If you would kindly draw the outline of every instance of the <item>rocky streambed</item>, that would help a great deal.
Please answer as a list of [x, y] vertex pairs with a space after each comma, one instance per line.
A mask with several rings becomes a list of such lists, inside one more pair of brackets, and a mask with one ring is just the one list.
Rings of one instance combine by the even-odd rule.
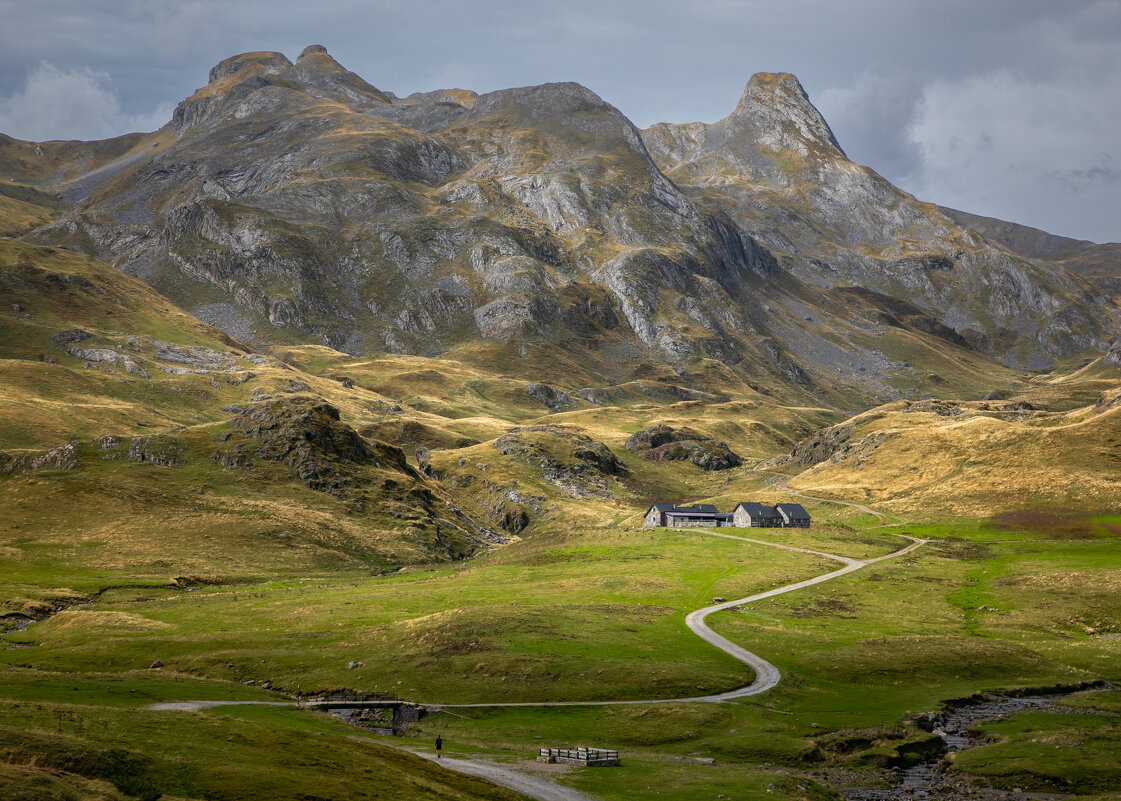
[[[1044, 694], [1017, 696], [986, 694], [948, 705], [942, 712], [927, 716], [920, 723], [943, 741], [946, 755], [987, 744], [983, 737], [970, 732], [971, 728], [980, 723], [998, 720], [1019, 712], [1052, 708], [1056, 711], [1065, 711], [1055, 703], [1087, 688], [1081, 687], [1073, 690]], [[896, 785], [890, 788], [860, 788], [841, 791], [845, 801], [934, 801], [962, 798], [991, 800], [1017, 798], [1051, 799], [1067, 797], [1062, 795], [1032, 793], [1028, 794], [975, 786], [949, 774], [945, 769], [946, 760], [921, 762], [899, 771]]]

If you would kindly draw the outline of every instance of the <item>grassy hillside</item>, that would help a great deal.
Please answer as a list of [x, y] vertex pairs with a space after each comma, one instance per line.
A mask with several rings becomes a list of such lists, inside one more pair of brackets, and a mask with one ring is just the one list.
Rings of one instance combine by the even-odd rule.
[[[681, 372], [649, 367], [606, 384], [542, 344], [534, 373], [502, 370], [511, 354], [483, 348], [434, 359], [396, 354], [361, 360], [321, 346], [291, 345], [258, 352], [176, 309], [143, 283], [76, 253], [0, 240], [0, 622], [0, 789], [16, 798], [502, 798], [500, 791], [369, 743], [371, 735], [322, 715], [283, 707], [232, 707], [188, 713], [144, 710], [156, 700], [259, 700], [346, 689], [436, 703], [672, 698], [740, 687], [751, 671], [688, 633], [683, 615], [716, 599], [740, 597], [832, 570], [835, 561], [700, 533], [635, 528], [650, 501], [772, 502], [799, 497], [815, 517], [813, 529], [732, 531], [759, 540], [865, 559], [898, 549], [903, 533], [933, 540], [907, 557], [709, 619], [716, 630], [777, 664], [784, 678], [774, 692], [728, 704], [485, 709], [453, 707], [427, 714], [402, 742], [424, 750], [439, 731], [454, 753], [526, 769], [540, 745], [587, 744], [624, 749], [622, 769], [549, 774], [599, 799], [737, 797], [837, 799], [831, 788], [891, 782], [885, 769], [930, 737], [914, 725], [915, 716], [972, 693], [1121, 680], [1114, 442], [1121, 382], [1113, 366], [1075, 361], [1046, 376], [977, 369], [945, 399], [898, 401], [857, 415], [763, 393], [706, 359]], [[1108, 692], [1080, 697], [1094, 712], [1077, 719], [1019, 716], [991, 728], [1005, 739], [960, 755], [952, 769], [962, 780], [1110, 798], [1108, 753], [1117, 746]], [[655, 425], [728, 447], [739, 463], [715, 471], [632, 445], [630, 437]], [[1079, 743], [1079, 761], [1032, 741], [1037, 727], [1058, 743]], [[872, 504], [878, 514], [825, 499]]]
[[1001, 400], [964, 402], [936, 400], [887, 404], [813, 436], [780, 469], [803, 470], [790, 485], [811, 494], [861, 500], [913, 515], [930, 514], [986, 518], [1001, 514], [1040, 512], [1049, 515], [1111, 513], [1121, 501], [1121, 485], [1117, 483], [1118, 446], [1121, 424], [1117, 409], [1121, 378], [1117, 368], [1095, 363], [1066, 376], [1033, 382]]
[[266, 707], [247, 707], [204, 714], [151, 712], [142, 707], [154, 698], [185, 697], [268, 699], [267, 693], [179, 676], [172, 678], [89, 674], [81, 677], [35, 671], [6, 672], [0, 684], [0, 788], [11, 801], [50, 799], [164, 799], [266, 798], [301, 801], [313, 798], [398, 799], [436, 798], [459, 801], [522, 798], [488, 782], [444, 770], [420, 758], [354, 736], [353, 730], [329, 717], [313, 713], [282, 712]]

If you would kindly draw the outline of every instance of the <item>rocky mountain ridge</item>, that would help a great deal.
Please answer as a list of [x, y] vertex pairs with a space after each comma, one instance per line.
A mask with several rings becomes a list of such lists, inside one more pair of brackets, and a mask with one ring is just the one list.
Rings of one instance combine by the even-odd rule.
[[[1027, 259], [955, 222], [937, 207], [917, 201], [868, 168], [849, 161], [794, 75], [753, 76], [733, 114], [716, 124], [656, 125], [642, 133], [653, 158], [670, 178], [697, 197], [710, 199], [727, 209], [738, 226], [777, 256], [783, 268], [810, 284], [827, 288], [858, 286], [911, 303], [958, 334], [977, 349], [1009, 364], [1043, 368], [1054, 357], [1104, 345], [1101, 336], [1115, 325], [1100, 296], [1078, 278], [1054, 266]], [[1096, 318], [1103, 315], [1111, 321], [1102, 331]]]
[[[640, 133], [622, 113], [579, 84], [549, 84], [483, 94], [453, 89], [397, 98], [345, 70], [320, 46], [310, 46], [293, 62], [278, 52], [249, 53], [224, 60], [211, 71], [208, 84], [178, 106], [169, 125], [149, 136], [94, 149], [107, 154], [90, 167], [57, 163], [80, 150], [54, 148], [38, 182], [58, 190], [72, 205], [57, 221], [33, 231], [27, 239], [87, 251], [146, 281], [200, 318], [245, 341], [263, 344], [314, 342], [356, 355], [383, 352], [434, 355], [481, 344], [517, 374], [530, 375], [536, 366], [523, 363], [529, 342], [574, 358], [581, 372], [569, 389], [633, 378], [648, 364], [667, 364], [680, 373], [692, 364], [716, 361], [759, 390], [841, 404], [930, 392], [927, 376], [948, 370], [974, 371], [989, 358], [1016, 367], [1038, 368], [1080, 351], [1106, 349], [1118, 329], [1115, 308], [1089, 285], [1058, 267], [1019, 256], [900, 191], [870, 170], [851, 163], [793, 75], [756, 75], [730, 116], [715, 124], [657, 125]], [[15, 143], [0, 152], [0, 172], [34, 183], [34, 151]]]

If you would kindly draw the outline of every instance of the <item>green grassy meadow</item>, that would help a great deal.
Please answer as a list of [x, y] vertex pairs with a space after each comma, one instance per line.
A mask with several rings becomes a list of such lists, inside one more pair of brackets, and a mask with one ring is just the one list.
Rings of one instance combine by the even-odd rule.
[[[622, 749], [622, 768], [548, 773], [547, 777], [602, 799], [837, 799], [833, 787], [891, 782], [887, 769], [930, 736], [913, 725], [914, 716], [981, 691], [1026, 690], [1121, 680], [1121, 520], [1117, 512], [1118, 377], [1100, 362], [1065, 376], [997, 376], [1019, 409], [974, 401], [887, 404], [844, 423], [846, 413], [756, 391], [707, 358], [680, 375], [662, 364], [612, 378], [609, 405], [576, 398], [565, 411], [551, 412], [527, 391], [532, 379], [571, 393], [599, 381], [551, 343], [539, 344], [525, 363], [546, 365], [532, 376], [508, 373], [517, 345], [467, 345], [438, 359], [391, 355], [359, 360], [321, 346], [278, 346], [259, 354], [185, 315], [141, 282], [73, 252], [0, 241], [0, 630], [35, 622], [0, 635], [0, 789], [5, 799], [166, 799], [508, 798], [492, 785], [451, 774], [384, 745], [427, 749], [438, 731], [453, 755], [483, 758], [528, 770], [541, 745], [590, 745]], [[788, 482], [815, 519], [813, 529], [724, 530], [754, 540], [863, 559], [890, 554], [914, 537], [930, 540], [918, 550], [813, 587], [713, 615], [711, 627], [778, 666], [783, 678], [774, 691], [728, 703], [476, 708], [457, 704], [677, 698], [713, 693], [750, 683], [751, 671], [686, 630], [688, 611], [833, 571], [837, 561], [695, 532], [636, 528], [652, 500], [715, 502], [792, 500]], [[963, 782], [1116, 799], [1117, 691], [1076, 695], [1064, 703], [1085, 712], [1027, 712], [981, 727], [992, 742], [957, 755], [951, 769]], [[219, 463], [238, 408], [298, 396], [331, 404], [354, 435], [400, 447], [395, 464], [342, 464], [356, 484], [322, 491], [298, 479], [295, 458], [228, 468]], [[235, 706], [185, 713], [145, 709], [159, 700], [290, 700], [334, 690], [386, 693], [442, 707], [394, 741], [296, 707]], [[727, 442], [744, 463], [722, 472], [645, 459], [625, 448], [627, 436], [656, 423], [691, 429]], [[787, 457], [804, 438], [835, 424], [852, 427], [844, 447], [810, 467]], [[128, 457], [132, 437], [171, 437], [182, 456], [173, 468]], [[222, 367], [175, 373], [167, 345], [211, 350]], [[90, 336], [78, 342], [110, 354], [100, 362], [77, 356], [53, 336], [77, 326]], [[68, 469], [30, 462], [69, 442], [79, 462]], [[577, 454], [600, 444], [616, 457], [616, 472], [599, 471]], [[979, 398], [993, 378], [973, 364], [962, 396]], [[697, 383], [697, 401], [655, 391], [680, 379]], [[501, 528], [507, 501], [528, 511], [524, 529]], [[467, 517], [495, 527], [492, 539], [465, 539]], [[509, 433], [521, 443], [503, 451], [496, 441]]]
[[[428, 703], [676, 697], [728, 689], [751, 681], [750, 671], [688, 633], [683, 614], [721, 597], [738, 598], [833, 569], [837, 563], [760, 545], [673, 530], [589, 529], [538, 535], [461, 564], [411, 567], [391, 575], [307, 576], [302, 579], [184, 589], [122, 587], [2, 639], [0, 689], [7, 714], [42, 729], [79, 706], [103, 714], [160, 700], [278, 697], [256, 688], [263, 681], [293, 694], [339, 689], [386, 692]], [[949, 700], [980, 691], [1046, 687], [1121, 678], [1121, 641], [1111, 636], [1121, 616], [1121, 557], [1107, 520], [1089, 537], [1074, 539], [968, 521], [861, 530], [843, 520], [806, 531], [730, 531], [735, 534], [859, 557], [878, 556], [901, 547], [895, 530], [932, 540], [916, 551], [835, 580], [710, 617], [713, 628], [778, 665], [784, 678], [773, 692], [732, 703], [589, 707], [449, 708], [424, 716], [403, 743], [423, 750], [437, 731], [449, 742], [449, 753], [526, 765], [542, 744], [584, 744], [623, 750], [624, 768], [553, 773], [549, 777], [603, 799], [645, 798], [690, 799], [701, 793], [731, 797], [832, 798], [823, 769], [850, 771], [856, 781], [873, 780], [882, 757], [924, 735], [906, 721]], [[153, 726], [175, 715], [229, 732], [260, 731], [359, 733], [321, 715], [284, 708], [234, 707], [191, 713], [143, 713]], [[1095, 775], [1102, 756], [1121, 741], [1115, 725], [1079, 719], [1092, 759], [1037, 764], [1031, 786], [1079, 791], [1078, 770]], [[1013, 743], [959, 754], [953, 770], [996, 786], [1020, 786], [1023, 765]], [[33, 702], [54, 710], [55, 718], [26, 710]], [[1085, 784], [1087, 794], [1106, 789], [1096, 777]], [[171, 769], [157, 760], [152, 777]], [[165, 668], [146, 669], [157, 658]]]

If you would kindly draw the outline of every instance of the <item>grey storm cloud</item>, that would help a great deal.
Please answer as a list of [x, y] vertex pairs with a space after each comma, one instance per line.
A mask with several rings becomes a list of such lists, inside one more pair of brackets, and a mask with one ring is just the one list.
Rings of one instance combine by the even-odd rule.
[[1116, 180], [1121, 144], [1121, 6], [1114, 0], [943, 0], [937, 4], [918, 0], [695, 0], [581, 0], [546, 5], [512, 0], [318, 1], [314, 3], [258, 0], [0, 0], [0, 132], [25, 139], [98, 138], [160, 126], [176, 103], [205, 82], [209, 66], [235, 53], [266, 48], [295, 56], [306, 44], [323, 43], [340, 62], [378, 87], [399, 94], [456, 86], [480, 91], [552, 81], [577, 80], [617, 106], [641, 127], [660, 121], [715, 121], [730, 112], [751, 73], [782, 70], [796, 74], [831, 125], [848, 155], [925, 200], [1098, 241], [1121, 239], [1121, 181]]

